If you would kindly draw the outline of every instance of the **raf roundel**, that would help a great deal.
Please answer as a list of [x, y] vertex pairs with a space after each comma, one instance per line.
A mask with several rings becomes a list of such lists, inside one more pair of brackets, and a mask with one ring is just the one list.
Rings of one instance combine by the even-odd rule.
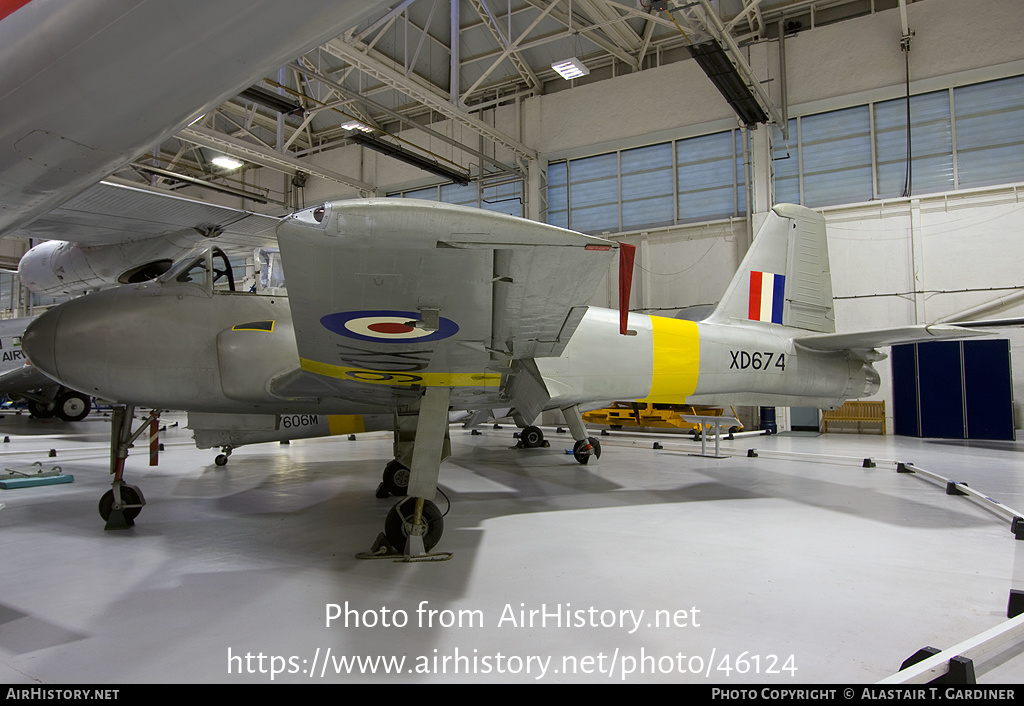
[[423, 343], [449, 338], [459, 331], [459, 326], [449, 319], [440, 317], [438, 330], [423, 329], [415, 326], [421, 317], [418, 312], [381, 310], [371, 311], [339, 312], [322, 317], [320, 321], [325, 328], [334, 333], [361, 341], [404, 343], [414, 342]]

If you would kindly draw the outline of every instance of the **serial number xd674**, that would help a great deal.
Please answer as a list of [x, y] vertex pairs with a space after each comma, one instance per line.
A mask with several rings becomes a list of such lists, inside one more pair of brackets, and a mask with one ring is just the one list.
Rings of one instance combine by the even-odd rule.
[[746, 370], [785, 371], [785, 354], [767, 351], [763, 352], [759, 351], [752, 352], [743, 350], [730, 351], [732, 357], [730, 369]]

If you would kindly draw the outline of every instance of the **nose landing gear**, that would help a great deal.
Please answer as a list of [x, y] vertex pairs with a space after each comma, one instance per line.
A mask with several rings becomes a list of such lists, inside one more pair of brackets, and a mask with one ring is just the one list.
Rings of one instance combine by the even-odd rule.
[[111, 453], [110, 472], [114, 477], [111, 488], [101, 497], [98, 508], [100, 515], [106, 523], [105, 530], [126, 529], [134, 525], [134, 521], [145, 504], [144, 496], [138, 487], [124, 483], [123, 478], [125, 462], [134, 441], [145, 431], [150, 428], [150, 424], [159, 418], [159, 410], [152, 410], [140, 427], [133, 433], [131, 428], [134, 417], [134, 405], [114, 406], [111, 424]]

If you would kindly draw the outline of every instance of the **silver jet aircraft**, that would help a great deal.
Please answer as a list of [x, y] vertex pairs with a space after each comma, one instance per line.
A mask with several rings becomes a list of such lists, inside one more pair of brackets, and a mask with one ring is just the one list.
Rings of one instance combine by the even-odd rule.
[[[145, 502], [139, 489], [123, 482], [134, 405], [188, 411], [198, 445], [231, 447], [242, 443], [386, 428], [394, 429], [394, 458], [385, 468], [381, 494], [404, 495], [385, 518], [385, 533], [392, 548], [417, 556], [427, 553], [442, 536], [441, 513], [433, 502], [441, 463], [449, 454], [449, 411], [513, 408], [518, 424], [531, 425], [544, 409], [562, 409], [575, 442], [574, 455], [582, 464], [601, 451], [596, 439], [588, 437], [579, 412], [617, 400], [835, 407], [847, 399], [872, 395], [880, 381], [872, 363], [885, 357], [875, 349], [897, 343], [967, 336], [977, 332], [952, 326], [916, 326], [858, 333], [835, 333], [825, 219], [803, 206], [779, 205], [771, 212], [712, 316], [699, 322], [620, 312], [587, 306], [618, 252], [618, 243], [527, 220], [456, 206], [402, 199], [334, 201], [298, 212], [280, 222], [277, 234], [288, 285], [287, 296], [234, 291], [228, 260], [214, 248], [188, 258], [155, 281], [117, 287], [67, 302], [44, 313], [27, 329], [22, 347], [37, 367], [66, 386], [125, 405], [112, 427], [113, 485], [99, 505], [109, 527], [129, 524]], [[539, 444], [539, 430], [530, 425], [521, 434], [526, 445]]]

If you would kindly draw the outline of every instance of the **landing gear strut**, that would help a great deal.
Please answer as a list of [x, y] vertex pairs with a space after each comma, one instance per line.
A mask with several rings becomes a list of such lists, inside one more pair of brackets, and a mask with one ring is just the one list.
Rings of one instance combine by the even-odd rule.
[[587, 435], [587, 431], [582, 419], [578, 404], [562, 409], [563, 415], [575, 442], [573, 450], [573, 455], [577, 462], [584, 465], [588, 463], [591, 457], [601, 458], [601, 449], [599, 441], [594, 437]]
[[421, 397], [417, 414], [395, 416], [395, 459], [387, 465], [376, 496], [383, 497], [390, 495], [405, 496], [388, 513], [383, 531], [369, 553], [358, 554], [358, 558], [374, 558], [397, 557], [406, 561], [436, 561], [451, 558], [451, 553], [428, 553], [438, 543], [443, 532], [442, 514], [432, 500], [436, 494], [440, 463], [450, 455], [450, 440], [448, 434], [448, 414], [450, 387], [427, 387]]
[[149, 428], [150, 421], [159, 418], [159, 411], [153, 410], [145, 422], [133, 433], [131, 428], [134, 417], [134, 405], [114, 406], [111, 424], [111, 451], [110, 472], [114, 477], [112, 488], [103, 495], [99, 503], [99, 513], [106, 523], [105, 530], [126, 529], [134, 525], [134, 521], [145, 504], [144, 496], [138, 487], [124, 483], [123, 477], [125, 462], [134, 441]]

